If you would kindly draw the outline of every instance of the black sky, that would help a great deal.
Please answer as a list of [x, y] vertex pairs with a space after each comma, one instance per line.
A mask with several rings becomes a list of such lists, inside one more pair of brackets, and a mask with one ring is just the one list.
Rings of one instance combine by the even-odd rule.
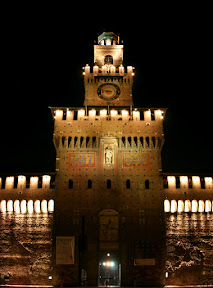
[[10, 15], [5, 23], [5, 39], [1, 42], [5, 49], [4, 58], [6, 65], [3, 80], [1, 114], [0, 172], [45, 172], [54, 170], [54, 148], [52, 142], [53, 124], [48, 106], [83, 106], [84, 90], [82, 68], [86, 63], [93, 65], [93, 46], [98, 34], [104, 31], [112, 31], [120, 34], [120, 38], [124, 41], [124, 65], [131, 65], [135, 67], [135, 77], [133, 93], [135, 107], [168, 107], [164, 124], [165, 130], [165, 143], [162, 153], [164, 171], [174, 172], [213, 173], [212, 130], [212, 73], [210, 21], [208, 15], [208, 7], [156, 7], [148, 10], [136, 7], [124, 14], [110, 6], [112, 12], [110, 16], [103, 10], [101, 14], [99, 10], [86, 13], [78, 12], [66, 7], [52, 7], [44, 11], [38, 7], [34, 11], [31, 7], [27, 13], [15, 13], [14, 17]]

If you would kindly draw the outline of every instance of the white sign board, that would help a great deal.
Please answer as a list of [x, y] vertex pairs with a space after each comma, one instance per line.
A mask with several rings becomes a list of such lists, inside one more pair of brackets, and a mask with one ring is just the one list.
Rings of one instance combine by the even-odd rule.
[[56, 237], [56, 265], [69, 265], [74, 264], [74, 259], [75, 241], [75, 237]]

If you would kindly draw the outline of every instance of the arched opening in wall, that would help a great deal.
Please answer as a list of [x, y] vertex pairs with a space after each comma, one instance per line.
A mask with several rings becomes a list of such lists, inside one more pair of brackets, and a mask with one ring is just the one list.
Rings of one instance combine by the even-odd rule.
[[164, 199], [164, 212], [168, 212], [166, 213], [170, 212], [170, 202], [167, 198], [165, 201]]
[[63, 148], [65, 144], [65, 138], [67, 137], [63, 136], [62, 139], [62, 144]]
[[143, 137], [140, 137], [140, 142], [143, 147], [144, 143]]
[[27, 209], [28, 213], [33, 213], [34, 211], [34, 206], [33, 208], [34, 204], [33, 206], [33, 200], [29, 200], [27, 203]]
[[131, 148], [132, 145], [132, 138], [130, 137], [128, 137], [128, 141]]
[[78, 138], [76, 135], [74, 138], [74, 147], [76, 147], [77, 142]]
[[171, 213], [176, 213], [177, 211], [177, 201], [176, 200], [172, 200], [171, 203]]
[[126, 189], [130, 189], [131, 188], [131, 184], [129, 179], [127, 180], [126, 181]]
[[54, 200], [50, 199], [52, 200], [49, 200], [48, 205], [48, 212], [54, 212]]
[[104, 59], [104, 64], [107, 65], [113, 65], [113, 57], [110, 55], [106, 55]]
[[0, 207], [0, 211], [4, 213], [7, 211], [6, 206], [6, 200], [2, 200], [1, 203]]
[[146, 144], [148, 148], [150, 144], [150, 140], [149, 137], [146, 137]]
[[190, 200], [185, 200], [185, 207], [184, 211], [187, 212], [191, 212], [191, 204]]
[[90, 137], [86, 137], [86, 148], [90, 147], [89, 146]]
[[203, 200], [199, 200], [198, 205], [198, 212], [202, 212], [200, 213], [204, 212], [205, 208], [205, 205]]
[[36, 200], [34, 203], [34, 209], [35, 213], [40, 213], [41, 211], [40, 200]]
[[150, 187], [150, 183], [148, 179], [146, 180], [145, 181], [145, 189], [149, 189]]
[[206, 200], [205, 203], [205, 212], [211, 212], [212, 207], [211, 206], [211, 201], [210, 200]]
[[21, 213], [25, 214], [27, 211], [27, 204], [26, 200], [22, 200], [21, 203]]
[[121, 281], [121, 265], [118, 260], [117, 257], [112, 257], [114, 256], [109, 253], [108, 252], [104, 258], [103, 256], [99, 262], [98, 273], [98, 287], [120, 287]]
[[[119, 266], [120, 262], [116, 255], [113, 255], [113, 251], [106, 251], [106, 243], [111, 243], [109, 247], [118, 247], [119, 239], [119, 214], [117, 210], [111, 209], [103, 209], [99, 214], [99, 235], [100, 247], [102, 250], [98, 263], [98, 286], [113, 287], [120, 286], [121, 273], [119, 271]], [[110, 226], [110, 229], [106, 228]], [[105, 250], [106, 252], [102, 252]]]
[[153, 137], [152, 138], [153, 147], [155, 148], [156, 144], [156, 139], [157, 138]]
[[70, 135], [68, 138], [68, 147], [70, 147], [70, 145], [72, 138]]
[[16, 213], [20, 213], [20, 201], [19, 200], [15, 200], [14, 203], [14, 212]]
[[84, 140], [84, 137], [81, 136], [80, 139], [80, 146], [81, 148]]
[[92, 137], [92, 147], [95, 148], [96, 148], [96, 137], [94, 137], [96, 136]]
[[125, 145], [125, 137], [123, 137], [121, 138], [123, 145], [124, 147]]
[[197, 200], [192, 200], [192, 203], [191, 212], [198, 212], [198, 204]]
[[184, 212], [184, 204], [183, 200], [178, 200], [178, 212], [181, 212], [179, 213]]
[[88, 189], [92, 189], [92, 180], [89, 179], [88, 182]]
[[48, 212], [47, 201], [48, 200], [42, 200], [41, 205], [41, 209], [42, 213], [47, 213]]
[[7, 203], [7, 212], [13, 212], [13, 201], [12, 200], [8, 200]]

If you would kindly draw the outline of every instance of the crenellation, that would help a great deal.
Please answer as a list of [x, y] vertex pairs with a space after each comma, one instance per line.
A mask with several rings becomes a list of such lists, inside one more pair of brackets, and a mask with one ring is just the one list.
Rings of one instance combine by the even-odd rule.
[[212, 189], [213, 178], [212, 177], [194, 176], [173, 176], [169, 175], [169, 176], [164, 177], [164, 189], [170, 189], [171, 191], [179, 189], [184, 190], [189, 190], [194, 189], [192, 190], [199, 191], [205, 189]]
[[[88, 110], [83, 108], [78, 108], [78, 110], [61, 109], [57, 109], [57, 107], [50, 107], [54, 116], [55, 122], [56, 127], [61, 125], [65, 121], [71, 124], [72, 124], [72, 121], [95, 121], [100, 120], [105, 121], [116, 120], [128, 122], [133, 121], [133, 122], [138, 121], [145, 121], [145, 125], [151, 125], [151, 122], [155, 121], [158, 125], [162, 125], [163, 120], [166, 109], [164, 108], [161, 109], [157, 108], [150, 110], [143, 109], [135, 108], [132, 112], [132, 109], [128, 110], [124, 107], [122, 110], [114, 108], [109, 110], [96, 107], [96, 109], [93, 108]], [[57, 121], [63, 121], [61, 123]]]
[[50, 175], [29, 176], [22, 175], [19, 175], [17, 176], [1, 176], [0, 179], [0, 189], [5, 191], [9, 191], [21, 189], [48, 189], [54, 189], [55, 187], [55, 175], [50, 176]]

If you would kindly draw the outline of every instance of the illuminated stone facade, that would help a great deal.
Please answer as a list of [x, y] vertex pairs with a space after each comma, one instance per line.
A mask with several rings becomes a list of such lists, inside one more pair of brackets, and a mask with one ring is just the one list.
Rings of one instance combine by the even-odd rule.
[[[164, 142], [163, 121], [166, 110], [162, 108], [134, 108], [133, 103], [132, 90], [134, 71], [132, 66], [123, 67], [123, 47], [118, 36], [110, 32], [105, 32], [98, 37], [98, 45], [94, 45], [94, 66], [85, 65], [84, 69], [85, 99], [83, 107], [51, 107], [54, 123], [53, 139], [56, 151], [56, 173], [20, 175], [0, 175], [0, 213], [39, 214], [54, 213], [53, 246], [52, 266], [48, 268], [51, 273], [51, 283], [55, 285], [63, 285], [78, 286], [82, 284], [90, 286], [104, 285], [123, 286], [164, 285], [166, 281], [166, 272], [165, 268], [166, 252], [165, 213], [213, 213], [213, 182], [212, 175], [187, 175], [162, 173], [161, 150]], [[18, 282], [29, 284], [18, 276], [11, 275], [10, 285]], [[41, 282], [32, 280], [28, 283], [50, 283], [48, 279]], [[176, 284], [177, 280], [171, 278], [170, 284]], [[179, 276], [179, 281], [186, 281]], [[3, 275], [8, 272], [3, 270]]]
[[[159, 285], [164, 283], [165, 277], [165, 230], [163, 206], [164, 202], [161, 163], [161, 149], [164, 141], [163, 128], [163, 117], [166, 109], [133, 109], [132, 88], [134, 72], [132, 66], [123, 67], [123, 45], [118, 44], [119, 38], [114, 33], [103, 33], [99, 38], [99, 44], [94, 46], [94, 66], [92, 70], [87, 64], [84, 69], [85, 99], [84, 108], [60, 107], [52, 107], [52, 113], [55, 119], [54, 140], [57, 154], [56, 163], [57, 176], [56, 181], [56, 249], [58, 240], [61, 246], [63, 241], [72, 241], [71, 237], [75, 237], [74, 263], [70, 264], [66, 256], [65, 248], [56, 253], [55, 278], [57, 283], [69, 283], [73, 285], [79, 285], [80, 271], [87, 271], [86, 283], [91, 286], [102, 285], [107, 281], [114, 285], [135, 286], [146, 285]], [[104, 260], [110, 253], [110, 259], [116, 263], [112, 270], [117, 269], [116, 275], [112, 276], [111, 272], [104, 269]], [[57, 263], [57, 257], [64, 258], [64, 262]]]

